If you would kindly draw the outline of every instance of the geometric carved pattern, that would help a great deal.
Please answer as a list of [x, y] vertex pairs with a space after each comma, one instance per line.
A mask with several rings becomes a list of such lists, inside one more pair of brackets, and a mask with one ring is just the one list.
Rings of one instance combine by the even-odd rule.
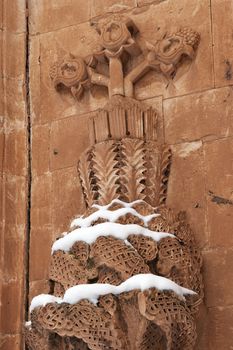
[[[203, 285], [200, 272], [202, 261], [195, 244], [192, 233], [183, 214], [175, 214], [163, 206], [156, 209], [143, 201], [137, 201], [132, 206], [135, 212], [122, 214], [115, 222], [123, 226], [127, 224], [135, 224], [146, 227], [152, 231], [170, 232], [174, 234], [176, 238], [166, 237], [157, 242], [151, 238], [140, 235], [128, 235], [127, 242], [110, 236], [100, 237], [94, 242], [90, 244], [78, 241], [73, 244], [69, 251], [55, 250], [51, 258], [50, 277], [54, 284], [54, 296], [61, 296], [67, 288], [81, 283], [109, 283], [118, 285], [130, 277], [140, 273], [151, 273], [168, 278], [185, 287], [195, 291], [199, 294], [186, 296], [186, 302], [172, 291], [160, 291], [155, 288], [151, 288], [142, 292], [136, 290], [115, 296], [111, 294], [100, 297], [97, 306], [84, 299], [74, 305], [50, 303], [43, 307], [36, 308], [31, 314], [32, 328], [27, 330], [28, 346], [33, 350], [40, 349], [39, 344], [46, 339], [47, 349], [53, 349], [55, 338], [59, 349], [125, 349], [138, 349], [143, 350], [164, 349], [193, 349], [196, 339], [194, 315], [203, 296]], [[95, 220], [90, 222], [90, 226], [94, 226], [98, 231], [98, 224], [109, 221], [101, 217], [101, 207], [91, 207], [81, 219], [89, 218], [98, 213]], [[113, 201], [108, 208], [109, 212], [113, 213], [125, 206], [119, 201]], [[155, 213], [161, 215], [151, 216], [149, 221], [145, 223], [140, 219], [140, 215], [146, 217]], [[73, 231], [78, 227], [72, 227]]]

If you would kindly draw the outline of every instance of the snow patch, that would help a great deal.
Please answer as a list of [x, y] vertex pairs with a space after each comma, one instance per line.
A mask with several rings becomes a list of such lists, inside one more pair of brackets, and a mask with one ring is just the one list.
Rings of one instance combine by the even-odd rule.
[[105, 219], [109, 221], [110, 222], [115, 222], [121, 217], [128, 214], [131, 214], [138, 218], [142, 220], [145, 226], [148, 226], [148, 222], [149, 222], [154, 218], [160, 216], [160, 214], [153, 214], [145, 216], [140, 214], [134, 209], [130, 207], [123, 207], [125, 208], [120, 208], [114, 211], [109, 210], [104, 208], [101, 208], [87, 217], [86, 218], [80, 217], [73, 220], [71, 224], [71, 228], [76, 227], [74, 226], [85, 227], [91, 226], [91, 224], [99, 219]]
[[109, 284], [93, 283], [95, 284], [83, 284], [72, 287], [68, 289], [65, 293], [63, 298], [57, 298], [53, 296], [43, 294], [33, 298], [30, 308], [30, 312], [35, 308], [40, 306], [44, 306], [49, 303], [67, 303], [73, 305], [84, 299], [86, 299], [95, 304], [97, 304], [99, 297], [104, 295], [111, 294], [118, 295], [125, 292], [129, 292], [133, 290], [138, 290], [143, 291], [151, 288], [155, 288], [161, 291], [170, 290], [174, 292], [183, 299], [185, 299], [185, 295], [195, 295], [196, 293], [190, 289], [184, 288], [180, 286], [174, 282], [164, 277], [157, 276], [152, 274], [139, 274], [129, 278], [124, 282], [117, 286]]
[[53, 302], [59, 303], [63, 302], [62, 299], [63, 298], [56, 297], [52, 295], [45, 294], [41, 294], [33, 298], [30, 307], [30, 314], [36, 307], [43, 306], [44, 306], [49, 303], [55, 303]]
[[158, 241], [166, 237], [171, 237], [175, 238], [174, 235], [166, 232], [162, 232], [152, 231], [148, 229], [138, 225], [134, 224], [127, 224], [125, 225], [117, 223], [106, 222], [94, 226], [78, 228], [69, 233], [65, 236], [55, 241], [52, 247], [52, 255], [55, 251], [60, 250], [68, 252], [75, 242], [81, 241], [91, 244], [96, 241], [98, 237], [105, 236], [112, 236], [118, 239], [127, 240], [128, 236], [133, 234], [136, 235], [143, 235], [151, 238], [156, 241]]
[[119, 199], [116, 199], [112, 200], [109, 204], [105, 205], [99, 205], [95, 204], [91, 206], [94, 208], [100, 209], [104, 209], [106, 210], [114, 204], [119, 204], [123, 206], [125, 208], [131, 208], [133, 205], [142, 203], [145, 201], [141, 200], [136, 200], [132, 202], [126, 202]]

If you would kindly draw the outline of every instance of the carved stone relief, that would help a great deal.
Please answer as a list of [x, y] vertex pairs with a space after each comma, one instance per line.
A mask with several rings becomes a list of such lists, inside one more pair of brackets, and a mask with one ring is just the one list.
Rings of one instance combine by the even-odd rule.
[[[200, 40], [200, 35], [196, 32], [188, 28], [184, 28], [171, 35], [165, 37], [154, 44], [146, 42], [147, 52], [143, 53], [137, 41], [138, 30], [135, 24], [128, 18], [123, 16], [115, 15], [106, 20], [99, 23], [96, 28], [99, 34], [99, 47], [97, 51], [85, 58], [75, 57], [70, 54], [65, 57], [51, 67], [50, 75], [54, 85], [57, 90], [64, 88], [69, 89], [75, 98], [80, 99], [85, 89], [91, 86], [92, 84], [105, 86], [108, 90], [109, 96], [120, 95], [130, 97], [134, 97], [134, 84], [146, 74], [149, 70], [155, 70], [163, 75], [168, 79], [172, 79], [184, 58], [193, 59]], [[100, 66], [104, 64], [108, 66], [108, 72], [105, 74], [100, 73]], [[131, 59], [133, 68], [129, 70], [126, 67], [126, 63]], [[136, 56], [140, 56], [139, 64], [134, 65], [133, 60]]]
[[[135, 38], [139, 30], [129, 18], [113, 16], [96, 26], [100, 37], [100, 49], [92, 55], [83, 59], [69, 55], [52, 67], [51, 76], [56, 89], [68, 89], [78, 100], [91, 84], [103, 85], [108, 88], [110, 100], [108, 104], [89, 118], [92, 146], [82, 154], [78, 162], [78, 172], [87, 209], [84, 215], [74, 220], [68, 232], [60, 236], [53, 244], [50, 268], [51, 294], [36, 297], [31, 303], [31, 324], [26, 327], [26, 340], [30, 349], [83, 349], [150, 350], [154, 349], [189, 350], [194, 348], [196, 338], [195, 317], [203, 297], [203, 286], [201, 273], [202, 259], [184, 213], [174, 213], [165, 206], [171, 159], [170, 148], [158, 142], [158, 112], [133, 99], [133, 86], [146, 72], [155, 69], [169, 78], [176, 72], [184, 57], [193, 58], [199, 42], [199, 34], [185, 28], [153, 45], [147, 44], [148, 52], [144, 56]], [[141, 61], [127, 73], [126, 65], [128, 61], [141, 54]], [[108, 74], [104, 75], [97, 70], [100, 64], [108, 65]]]

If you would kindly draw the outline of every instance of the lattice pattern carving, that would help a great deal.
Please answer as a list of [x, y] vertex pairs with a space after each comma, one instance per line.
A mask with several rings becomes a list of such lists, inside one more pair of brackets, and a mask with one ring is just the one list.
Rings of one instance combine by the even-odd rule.
[[[31, 315], [32, 329], [27, 332], [28, 344], [32, 350], [39, 349], [41, 337], [46, 338], [45, 342], [48, 350], [53, 348], [52, 342], [57, 341], [61, 349], [109, 349], [126, 350], [130, 349], [149, 350], [155, 349], [192, 350], [196, 339], [194, 315], [203, 296], [203, 285], [200, 272], [202, 261], [194, 242], [192, 233], [182, 213], [177, 215], [164, 207], [154, 208], [144, 201], [135, 201], [130, 207], [136, 212], [124, 212], [115, 220], [123, 226], [129, 224], [139, 224], [153, 231], [173, 233], [175, 237], [164, 237], [157, 242], [152, 238], [141, 235], [130, 234], [126, 241], [109, 236], [99, 237], [95, 242], [88, 244], [82, 241], [76, 241], [68, 251], [54, 251], [51, 262], [50, 278], [54, 283], [54, 295], [59, 296], [69, 287], [82, 283], [107, 283], [118, 285], [130, 277], [140, 273], [151, 273], [166, 277], [185, 287], [196, 291], [198, 295], [190, 295], [184, 300], [172, 291], [160, 291], [155, 288], [151, 288], [142, 292], [137, 290], [115, 296], [110, 294], [100, 297], [97, 306], [87, 300], [83, 300], [74, 305], [50, 303], [43, 307], [36, 308]], [[102, 206], [88, 208], [85, 215], [80, 219], [89, 221], [88, 227], [94, 226], [98, 232], [98, 225], [102, 222], [109, 222], [101, 217]], [[124, 202], [114, 200], [107, 208], [109, 215], [116, 213], [125, 207]], [[93, 213], [97, 219], [92, 221]], [[78, 226], [82, 228], [82, 220]], [[76, 225], [72, 230], [78, 229]]]

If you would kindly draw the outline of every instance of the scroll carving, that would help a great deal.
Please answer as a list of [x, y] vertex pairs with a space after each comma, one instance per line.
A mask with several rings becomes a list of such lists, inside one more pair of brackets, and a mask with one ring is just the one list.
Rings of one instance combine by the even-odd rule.
[[[92, 84], [105, 86], [108, 90], [110, 97], [117, 95], [132, 97], [134, 96], [134, 84], [144, 76], [149, 70], [155, 70], [169, 79], [173, 78], [184, 57], [188, 57], [190, 60], [194, 59], [195, 53], [199, 43], [200, 35], [196, 32], [189, 28], [183, 28], [171, 35], [165, 37], [154, 44], [146, 42], [147, 52], [143, 54], [137, 40], [138, 29], [131, 19], [123, 16], [115, 15], [99, 23], [96, 27], [99, 37], [99, 47], [97, 51], [84, 58], [76, 57], [70, 55], [66, 57], [59, 62], [55, 63], [51, 68], [50, 76], [56, 89], [69, 88], [73, 96], [80, 100], [85, 89], [91, 86]], [[129, 71], [125, 73], [124, 67], [129, 58], [132, 59], [137, 56], [141, 56], [140, 62]], [[108, 75], [100, 73], [98, 66], [104, 63], [108, 65]]]
[[[51, 294], [34, 297], [31, 305], [30, 322], [26, 328], [26, 341], [30, 350], [48, 349], [75, 350], [153, 350], [194, 350], [196, 338], [195, 321], [199, 304], [203, 301], [202, 258], [184, 213], [176, 213], [166, 207], [167, 189], [172, 158], [170, 148], [158, 141], [158, 112], [133, 98], [134, 84], [145, 74], [153, 69], [171, 79], [185, 57], [193, 59], [199, 42], [199, 34], [190, 29], [185, 28], [152, 44], [147, 42], [147, 52], [143, 54], [137, 41], [138, 28], [129, 18], [114, 15], [99, 23], [96, 28], [99, 34], [99, 49], [88, 57], [80, 58], [69, 55], [53, 66], [50, 73], [56, 90], [68, 89], [76, 99], [81, 99], [84, 93], [92, 84], [107, 86], [111, 99], [105, 107], [89, 116], [89, 122], [92, 144], [78, 159], [78, 172], [86, 209], [85, 214], [74, 219], [68, 231], [60, 236], [53, 244], [49, 275], [51, 283]], [[128, 60], [141, 55], [139, 62], [128, 72], [124, 66]], [[109, 72], [106, 76], [97, 69], [101, 63], [107, 64]]]

